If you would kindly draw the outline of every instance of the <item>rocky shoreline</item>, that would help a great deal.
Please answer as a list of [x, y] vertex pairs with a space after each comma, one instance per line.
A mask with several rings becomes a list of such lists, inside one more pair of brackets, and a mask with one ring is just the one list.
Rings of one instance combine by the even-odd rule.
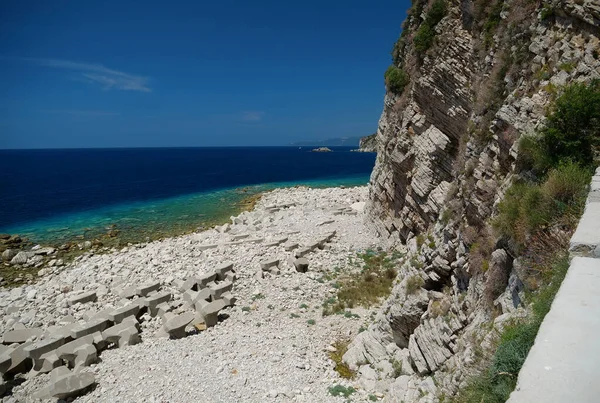
[[[147, 312], [137, 318], [141, 344], [102, 351], [100, 362], [78, 368], [75, 372], [92, 374], [96, 387], [77, 399], [84, 401], [185, 401], [201, 396], [212, 401], [238, 401], [257, 402], [291, 399], [298, 401], [340, 401], [327, 389], [335, 385], [358, 389], [352, 396], [364, 400], [368, 394], [350, 381], [340, 378], [328, 353], [336, 349], [331, 345], [341, 338], [353, 338], [372, 322], [371, 311], [361, 308], [353, 309], [351, 315], [321, 316], [322, 303], [338, 291], [325, 278], [334, 271], [357, 270], [349, 262], [358, 252], [377, 247], [379, 241], [365, 223], [363, 210], [368, 194], [367, 187], [315, 189], [300, 187], [267, 192], [256, 204], [255, 209], [232, 218], [230, 223], [205, 231], [127, 247], [101, 254], [88, 251], [61, 270], [49, 271], [37, 283], [0, 291], [0, 334], [22, 329], [37, 329], [26, 342], [37, 342], [58, 329], [71, 326], [84, 326], [104, 311], [115, 311], [132, 303], [123, 292], [151, 283], [173, 298], [167, 309], [182, 316], [187, 306], [183, 290], [186, 279], [202, 277], [225, 262], [231, 262], [235, 271], [232, 294], [237, 301], [233, 307], [223, 307], [217, 325], [209, 329], [187, 326], [186, 338], [175, 340], [165, 339], [165, 317]], [[7, 382], [9, 393], [2, 402], [34, 401], [59, 375], [29, 373]], [[3, 351], [18, 346], [3, 339]], [[158, 298], [158, 291], [144, 298]], [[297, 257], [307, 258], [299, 266]], [[87, 302], [83, 296], [94, 294]]]

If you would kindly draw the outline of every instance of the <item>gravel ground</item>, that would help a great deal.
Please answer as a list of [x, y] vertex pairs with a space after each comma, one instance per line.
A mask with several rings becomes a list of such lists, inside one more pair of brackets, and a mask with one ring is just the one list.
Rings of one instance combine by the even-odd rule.
[[[330, 395], [327, 388], [339, 383], [359, 389], [351, 398], [357, 401], [368, 400], [368, 395], [350, 382], [339, 378], [326, 352], [336, 340], [358, 334], [360, 327], [369, 324], [371, 312], [363, 309], [352, 310], [361, 317], [348, 318], [343, 315], [321, 316], [321, 303], [336, 292], [330, 282], [320, 279], [327, 272], [351, 270], [347, 259], [358, 251], [377, 246], [378, 240], [365, 226], [362, 208], [367, 197], [367, 187], [315, 189], [301, 188], [277, 189], [265, 195], [253, 210], [231, 219], [233, 224], [202, 232], [129, 247], [109, 254], [84, 256], [64, 271], [48, 275], [36, 285], [23, 287], [17, 291], [0, 290], [1, 331], [9, 330], [22, 323], [29, 327], [45, 328], [74, 320], [83, 322], [98, 310], [120, 306], [126, 302], [117, 296], [120, 289], [158, 279], [166, 290], [172, 290], [178, 299], [177, 281], [203, 273], [225, 260], [233, 261], [238, 277], [233, 290], [238, 299], [236, 306], [225, 310], [226, 318], [215, 327], [179, 340], [169, 340], [155, 337], [162, 323], [158, 318], [144, 317], [141, 344], [101, 352], [101, 362], [83, 370], [96, 374], [97, 388], [76, 400], [87, 402], [181, 402], [185, 401], [246, 402], [296, 401], [309, 402], [343, 401]], [[292, 252], [286, 252], [283, 245], [267, 247], [267, 241], [284, 236], [303, 245], [335, 229], [336, 235], [327, 246], [307, 255], [310, 265], [308, 273], [297, 273], [289, 261]], [[4, 398], [3, 402], [32, 401], [36, 390], [47, 385], [49, 375], [39, 375], [13, 388], [12, 395]], [[81, 290], [97, 290], [98, 302], [69, 307], [65, 302], [71, 293]], [[260, 260], [279, 257], [281, 273], [259, 278]], [[225, 244], [241, 234], [249, 234], [248, 239], [264, 238], [262, 243]], [[269, 207], [294, 203], [275, 212]], [[202, 250], [206, 244], [220, 244], [214, 249]]]

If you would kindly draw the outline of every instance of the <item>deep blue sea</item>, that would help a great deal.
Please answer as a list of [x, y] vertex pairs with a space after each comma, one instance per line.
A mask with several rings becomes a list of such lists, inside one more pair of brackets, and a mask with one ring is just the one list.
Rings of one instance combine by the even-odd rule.
[[376, 154], [351, 152], [349, 147], [329, 147], [335, 152], [327, 153], [310, 152], [311, 147], [240, 147], [232, 148], [64, 149], [60, 150], [0, 150], [0, 232], [23, 235], [35, 242], [57, 243], [69, 240], [95, 237], [111, 228], [119, 230], [126, 239], [134, 241], [147, 237], [154, 238], [183, 232], [207, 223], [222, 221], [237, 211], [239, 202], [245, 197], [277, 187], [307, 185], [315, 187], [367, 185]]

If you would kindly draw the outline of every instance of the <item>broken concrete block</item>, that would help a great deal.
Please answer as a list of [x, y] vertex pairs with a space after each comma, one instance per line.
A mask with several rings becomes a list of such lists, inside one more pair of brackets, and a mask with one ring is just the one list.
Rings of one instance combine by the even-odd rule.
[[216, 275], [218, 280], [224, 280], [227, 273], [232, 271], [233, 269], [233, 263], [231, 262], [224, 262], [215, 268], [214, 271]]
[[71, 306], [77, 303], [81, 303], [81, 304], [89, 302], [92, 302], [97, 300], [96, 292], [94, 291], [89, 291], [91, 292], [86, 292], [81, 294], [69, 297], [68, 301], [68, 305]]
[[333, 220], [325, 220], [317, 224], [315, 225], [317, 226], [321, 226], [333, 223], [336, 221]]
[[195, 312], [185, 312], [167, 321], [163, 327], [165, 331], [169, 334], [171, 338], [181, 338], [186, 336], [185, 327], [193, 321], [195, 317]]
[[232, 290], [233, 284], [232, 282], [228, 281], [223, 281], [210, 287], [210, 292], [213, 300], [220, 298], [223, 293], [227, 292]]
[[77, 373], [71, 372], [67, 375], [61, 372], [61, 373], [53, 379], [51, 379], [52, 383], [49, 393], [55, 398], [64, 400], [68, 398], [77, 396], [95, 383], [95, 378], [93, 374], [89, 373]]
[[78, 368], [84, 366], [88, 366], [98, 361], [97, 353], [97, 349], [92, 345], [85, 345], [79, 347], [75, 352], [75, 359], [73, 364], [72, 364], [74, 368]]
[[206, 287], [209, 283], [214, 281], [216, 278], [216, 273], [212, 272], [208, 272], [208, 273], [203, 274], [198, 277], [198, 283], [199, 287]]
[[154, 291], [158, 291], [160, 288], [160, 282], [158, 281], [153, 281], [155, 282], [148, 283], [139, 287], [136, 289], [137, 295], [144, 297], [148, 295], [152, 292]]
[[97, 361], [97, 349], [94, 344], [102, 345], [104, 340], [100, 332], [99, 332], [82, 337], [65, 344], [57, 349], [57, 354], [60, 359], [68, 361], [71, 368], [81, 365], [89, 365]]
[[311, 250], [305, 247], [299, 249], [295, 252], [295, 256], [298, 258], [302, 257], [311, 252]]
[[165, 303], [171, 300], [172, 296], [170, 292], [163, 292], [152, 295], [146, 299], [144, 304], [148, 309], [152, 317], [156, 316], [158, 312], [157, 306], [162, 303]]
[[141, 308], [139, 304], [137, 301], [117, 309], [112, 312], [108, 315], [108, 319], [116, 324], [121, 323], [124, 319], [129, 317], [136, 316], [139, 312]]
[[157, 316], [164, 320], [164, 317], [166, 313], [170, 312], [175, 308], [170, 304], [166, 303], [162, 303], [156, 306], [157, 313]]
[[111, 321], [108, 319], [97, 319], [86, 323], [83, 325], [79, 325], [71, 329], [71, 338], [75, 339], [97, 332], [102, 332], [111, 325]]
[[56, 349], [43, 355], [38, 358], [32, 358], [33, 362], [33, 366], [32, 371], [34, 375], [41, 374], [51, 372], [53, 369], [63, 365], [63, 361], [58, 357]]
[[122, 298], [125, 298], [130, 299], [139, 294], [137, 292], [137, 287], [133, 286], [126, 288], [117, 294]]
[[4, 352], [4, 353], [0, 355], [0, 375], [2, 375], [6, 373], [11, 366], [12, 362], [10, 355], [10, 352]]
[[218, 314], [220, 310], [226, 307], [226, 302], [222, 299], [218, 299], [214, 301], [200, 306], [199, 312], [201, 313], [208, 328], [216, 325], [218, 321]]
[[18, 346], [8, 353], [11, 360], [11, 365], [5, 372], [6, 375], [13, 375], [17, 373], [24, 373], [28, 371], [32, 366], [32, 361], [25, 352], [25, 348], [33, 344], [30, 342], [26, 342]]
[[279, 275], [280, 273], [280, 271], [278, 267], [273, 267], [269, 269], [269, 273], [273, 275]]
[[296, 242], [289, 242], [284, 245], [284, 249], [287, 251], [291, 251], [299, 247], [299, 244]]
[[271, 268], [276, 267], [279, 265], [279, 259], [269, 259], [260, 262], [261, 269], [264, 271], [269, 271]]
[[196, 298], [192, 301], [194, 304], [197, 300], [202, 299], [208, 301], [210, 301], [212, 298], [212, 293], [210, 288], [203, 288], [197, 293]]
[[24, 351], [28, 358], [37, 359], [43, 355], [55, 350], [61, 346], [65, 343], [65, 337], [54, 337], [52, 338], [46, 339], [27, 346]]
[[310, 250], [310, 251], [314, 251], [317, 249], [322, 247], [321, 241], [312, 241], [307, 244], [306, 248]]
[[196, 291], [198, 286], [198, 279], [194, 277], [190, 277], [183, 282], [179, 288], [180, 292], [184, 293], [185, 292], [189, 290], [193, 290]]
[[198, 249], [201, 251], [203, 251], [209, 249], [213, 249], [218, 247], [218, 244], [206, 244], [202, 245], [198, 245], [197, 248]]
[[102, 337], [107, 341], [115, 344], [119, 347], [136, 344], [141, 340], [139, 336], [139, 324], [136, 319], [129, 317], [119, 324], [102, 331]]
[[237, 280], [237, 275], [233, 272], [228, 272], [225, 277], [225, 280], [228, 281], [233, 282]]
[[226, 292], [221, 295], [221, 300], [222, 298], [226, 305], [227, 306], [231, 307], [234, 306], [237, 300], [237, 298], [230, 292]]
[[42, 337], [45, 338], [61, 337], [66, 338], [71, 337], [71, 329], [79, 325], [75, 323], [71, 323], [64, 326], [51, 326], [47, 328]]
[[185, 291], [182, 295], [182, 297], [184, 301], [192, 303], [196, 298], [196, 297], [198, 294], [198, 292], [190, 289], [190, 290]]
[[302, 273], [306, 273], [308, 270], [309, 263], [307, 259], [303, 257], [297, 259], [293, 261], [294, 266], [298, 272]]
[[38, 337], [42, 335], [43, 331], [37, 328], [31, 328], [29, 329], [25, 329], [9, 331], [3, 334], [3, 343], [6, 344], [18, 343], [22, 343], [33, 337]]

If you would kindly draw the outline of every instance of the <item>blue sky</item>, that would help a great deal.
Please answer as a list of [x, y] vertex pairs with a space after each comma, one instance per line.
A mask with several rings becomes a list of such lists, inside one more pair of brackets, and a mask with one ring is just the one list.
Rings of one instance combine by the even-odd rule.
[[0, 2], [0, 148], [127, 147], [263, 145], [285, 145], [295, 141], [366, 135], [375, 131], [382, 108], [384, 91], [383, 74], [391, 60], [390, 51], [400, 32], [410, 1], [321, 0], [289, 1], [60, 1], [7, 0]]

